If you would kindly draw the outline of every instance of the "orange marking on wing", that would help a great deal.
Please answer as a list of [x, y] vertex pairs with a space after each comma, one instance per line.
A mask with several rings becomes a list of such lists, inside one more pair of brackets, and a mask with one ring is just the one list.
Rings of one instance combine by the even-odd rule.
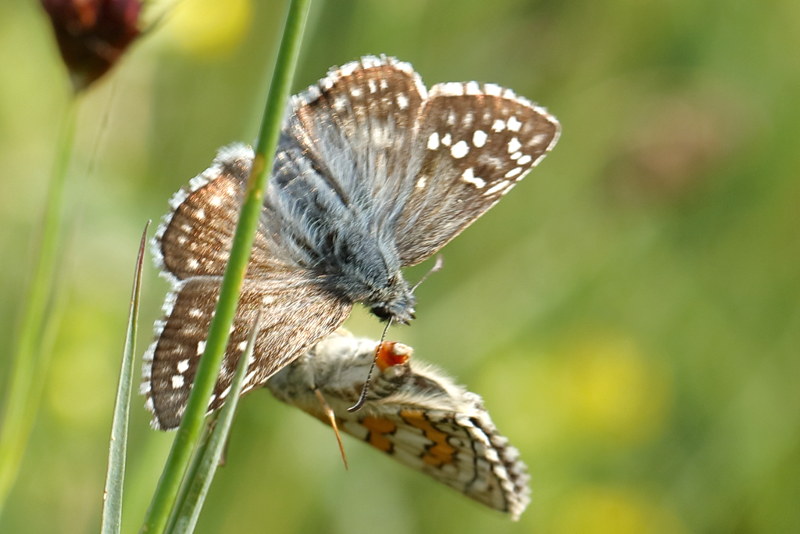
[[360, 421], [363, 426], [368, 429], [367, 442], [374, 447], [384, 452], [391, 452], [393, 445], [390, 440], [385, 436], [395, 432], [397, 428], [395, 424], [390, 420], [367, 416]]
[[417, 410], [402, 410], [400, 415], [408, 424], [421, 430], [426, 438], [433, 442], [433, 445], [426, 448], [426, 453], [421, 457], [424, 463], [435, 467], [439, 467], [445, 464], [453, 463], [455, 460], [456, 449], [447, 442], [448, 435], [434, 427], [421, 411]]
[[405, 363], [409, 359], [410, 353], [410, 348], [400, 343], [390, 341], [388, 342], [382, 342], [379, 346], [376, 353], [376, 364], [382, 372], [389, 367]]

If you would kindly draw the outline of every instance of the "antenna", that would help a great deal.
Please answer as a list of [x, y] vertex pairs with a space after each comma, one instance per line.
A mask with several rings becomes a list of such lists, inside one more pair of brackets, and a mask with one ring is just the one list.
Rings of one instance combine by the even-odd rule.
[[[369, 368], [365, 382], [363, 386], [359, 397], [355, 404], [346, 410], [352, 413], [361, 409], [366, 401], [372, 375], [380, 349], [385, 339], [388, 329], [392, 325], [392, 320], [390, 317], [381, 336], [380, 341], [376, 347], [372, 362]], [[443, 256], [437, 255], [434, 266], [410, 289], [412, 293], [432, 274], [440, 270], [443, 266]]]
[[355, 412], [362, 408], [366, 400], [372, 375], [380, 349], [384, 341], [387, 332], [392, 323], [392, 319], [389, 318], [381, 336], [380, 341], [377, 345], [367, 375], [366, 379], [361, 391], [359, 398], [353, 406], [347, 408], [347, 412]]
[[442, 269], [443, 265], [443, 259], [442, 255], [437, 255], [434, 265], [431, 268], [412, 288], [412, 293], [432, 274]]

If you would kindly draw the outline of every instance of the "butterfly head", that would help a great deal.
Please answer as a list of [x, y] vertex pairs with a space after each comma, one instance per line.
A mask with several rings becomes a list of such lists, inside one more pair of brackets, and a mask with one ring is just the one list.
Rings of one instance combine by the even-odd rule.
[[378, 289], [369, 300], [370, 311], [380, 319], [386, 321], [391, 320], [398, 323], [407, 324], [415, 317], [415, 298], [410, 287], [399, 273], [388, 280], [388, 284], [384, 287]]

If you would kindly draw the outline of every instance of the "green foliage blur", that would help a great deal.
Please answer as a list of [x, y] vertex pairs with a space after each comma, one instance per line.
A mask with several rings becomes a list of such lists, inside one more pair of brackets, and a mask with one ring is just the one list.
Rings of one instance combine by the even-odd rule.
[[[533, 503], [517, 524], [347, 438], [350, 470], [345, 472], [330, 429], [258, 391], [242, 401], [223, 469], [219, 471], [200, 519], [198, 532], [347, 533], [531, 532], [576, 533], [800, 532], [800, 215], [800, 30], [800, 2], [760, 2], [448, 0], [316, 1], [296, 78], [297, 91], [323, 76], [328, 68], [367, 54], [387, 53], [412, 63], [427, 83], [473, 79], [504, 85], [548, 108], [562, 123], [564, 133], [556, 149], [501, 203], [444, 250], [445, 268], [418, 289], [418, 318], [412, 326], [394, 328], [389, 335], [415, 347], [417, 358], [434, 362], [483, 397], [498, 427], [519, 448], [532, 476]], [[166, 213], [168, 197], [209, 164], [218, 146], [255, 137], [284, 11], [283, 2], [187, 0], [137, 43], [115, 70], [85, 97], [68, 185], [67, 226], [60, 281], [66, 291], [43, 402], [17, 482], [0, 523], [0, 532], [95, 532], [99, 526], [108, 439], [137, 242], [144, 222]], [[0, 3], [0, 167], [3, 177], [0, 198], [0, 337], [8, 349], [13, 338], [69, 84], [44, 15], [35, 2]], [[123, 519], [127, 532], [138, 530], [173, 435], [151, 431], [141, 397], [134, 397]], [[167, 285], [150, 265], [146, 272], [139, 354], [147, 347]], [[383, 325], [359, 310], [347, 324], [357, 334], [377, 338]], [[8, 358], [0, 355], [0, 388], [8, 382]], [[429, 267], [424, 264], [408, 274], [413, 281]]]

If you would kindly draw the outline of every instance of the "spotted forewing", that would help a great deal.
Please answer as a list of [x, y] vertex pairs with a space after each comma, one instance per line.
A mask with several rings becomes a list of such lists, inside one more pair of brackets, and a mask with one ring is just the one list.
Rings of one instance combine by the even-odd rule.
[[[205, 349], [205, 340], [219, 296], [221, 282], [252, 157], [249, 149], [234, 147], [222, 152], [213, 166], [203, 174], [193, 180], [188, 191], [181, 191], [174, 197], [175, 211], [166, 219], [157, 233], [154, 249], [157, 258], [174, 285], [165, 302], [166, 319], [156, 324], [157, 338], [146, 355], [143, 389], [157, 428], [170, 429], [178, 425], [183, 414], [199, 360]], [[331, 294], [310, 271], [299, 269], [282, 260], [283, 249], [273, 241], [262, 223], [257, 235], [222, 366], [209, 406], [211, 411], [221, 406], [229, 390], [235, 368], [245, 348], [250, 328], [259, 309], [264, 310], [260, 322], [260, 331], [243, 385], [245, 392], [263, 384], [268, 377], [294, 358], [311, 343], [337, 327], [349, 313], [351, 305]]]

